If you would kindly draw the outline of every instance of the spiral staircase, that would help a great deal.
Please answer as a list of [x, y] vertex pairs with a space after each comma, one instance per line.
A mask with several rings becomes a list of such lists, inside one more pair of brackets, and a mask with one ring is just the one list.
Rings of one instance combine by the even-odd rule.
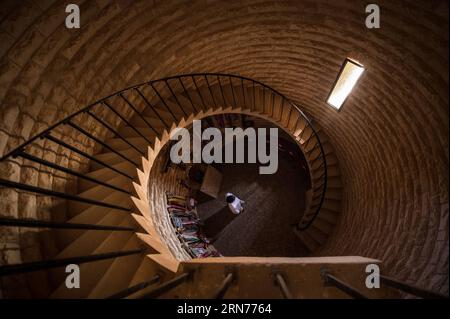
[[[77, 192], [61, 192], [4, 179], [0, 180], [1, 187], [62, 199], [56, 208], [65, 212], [64, 218], [48, 220], [1, 218], [0, 225], [8, 227], [27, 227], [47, 229], [45, 244], [48, 258], [44, 260], [25, 260], [21, 263], [0, 266], [0, 278], [17, 278], [22, 275], [33, 287], [43, 276], [50, 281], [47, 298], [317, 298], [395, 298], [400, 296], [398, 291], [423, 297], [443, 297], [382, 275], [380, 289], [368, 289], [365, 284], [366, 266], [373, 263], [382, 266], [382, 261], [356, 256], [321, 256], [321, 251], [339, 220], [340, 206], [343, 191], [337, 157], [323, 130], [303, 113], [300, 108], [280, 93], [260, 82], [239, 76], [207, 73], [183, 75], [151, 81], [128, 88], [104, 98], [67, 117], [4, 156], [2, 161], [20, 158], [38, 167], [42, 166], [75, 177], [77, 184]], [[191, 126], [192, 121], [215, 115], [229, 113], [245, 114], [262, 118], [280, 127], [294, 139], [306, 158], [311, 181], [305, 213], [299, 212], [298, 224], [293, 229], [299, 240], [310, 252], [309, 256], [292, 258], [278, 257], [223, 257], [194, 259], [181, 253], [174, 235], [164, 227], [164, 207], [162, 203], [165, 192], [186, 192], [176, 182], [175, 175], [161, 176], [159, 159], [167, 147], [171, 129]], [[58, 164], [42, 151], [41, 140], [75, 153], [88, 163], [88, 169], [74, 169]], [[80, 288], [70, 289], [66, 287], [64, 266], [72, 263], [80, 265], [81, 283]], [[72, 136], [81, 136], [95, 145], [95, 152], [84, 152], [73, 143]], [[105, 139], [96, 134], [101, 130], [107, 133]]]

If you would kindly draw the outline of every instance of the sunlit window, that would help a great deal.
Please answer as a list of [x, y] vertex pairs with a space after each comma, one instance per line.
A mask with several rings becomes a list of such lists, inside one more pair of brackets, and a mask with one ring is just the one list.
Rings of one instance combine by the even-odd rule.
[[354, 61], [347, 58], [344, 62], [339, 73], [336, 81], [333, 87], [327, 100], [328, 104], [339, 110], [351, 92], [361, 75], [364, 71], [364, 67], [359, 63]]

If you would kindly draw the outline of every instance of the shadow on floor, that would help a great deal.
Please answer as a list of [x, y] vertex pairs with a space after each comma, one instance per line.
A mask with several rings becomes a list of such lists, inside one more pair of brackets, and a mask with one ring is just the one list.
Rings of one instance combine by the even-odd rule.
[[[205, 223], [204, 231], [206, 236], [211, 237], [217, 236], [214, 246], [225, 256], [261, 256], [298, 257], [307, 255], [307, 250], [293, 232], [293, 225], [300, 220], [304, 210], [306, 173], [303, 168], [297, 165], [280, 153], [277, 173], [270, 175], [259, 175], [259, 165], [253, 164], [222, 164], [216, 166], [223, 174], [222, 186], [217, 199], [212, 199], [198, 205], [197, 209], [200, 217]], [[229, 191], [245, 201], [245, 211], [239, 215], [235, 215], [230, 212], [225, 201], [225, 195]]]
[[220, 236], [221, 231], [227, 227], [231, 223], [232, 223], [235, 218], [238, 218], [238, 216], [230, 212], [228, 206], [226, 206], [207, 218], [204, 222], [203, 231], [205, 235], [210, 238], [214, 241]]

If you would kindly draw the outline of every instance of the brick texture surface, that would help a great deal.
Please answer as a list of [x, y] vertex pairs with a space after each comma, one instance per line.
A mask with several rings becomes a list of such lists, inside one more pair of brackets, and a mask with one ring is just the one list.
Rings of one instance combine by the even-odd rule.
[[[81, 7], [81, 28], [68, 30], [64, 26], [66, 2], [61, 0], [23, 0], [0, 2], [0, 155], [83, 106], [124, 87], [151, 79], [189, 72], [225, 72], [243, 75], [265, 82], [295, 101], [321, 125], [335, 147], [340, 163], [344, 188], [342, 218], [323, 255], [358, 255], [382, 259], [389, 274], [431, 289], [448, 293], [448, 92], [448, 1], [377, 1], [381, 8], [381, 29], [365, 29], [365, 1], [286, 1], [282, 0], [210, 1], [139, 0], [133, 1], [73, 1]], [[74, 182], [66, 176], [18, 159], [0, 163], [1, 177], [59, 190], [74, 188]], [[341, 64], [346, 56], [358, 59], [367, 69], [360, 82], [339, 113], [324, 103]], [[25, 217], [49, 217], [52, 199], [0, 189], [0, 215]], [[0, 233], [0, 263], [12, 263], [24, 259], [18, 252], [26, 237], [23, 229], [2, 229]], [[86, 163], [76, 155], [44, 141], [36, 141], [49, 157], [65, 165], [83, 170]], [[92, 151], [94, 146], [78, 135], [72, 137], [87, 151]]]

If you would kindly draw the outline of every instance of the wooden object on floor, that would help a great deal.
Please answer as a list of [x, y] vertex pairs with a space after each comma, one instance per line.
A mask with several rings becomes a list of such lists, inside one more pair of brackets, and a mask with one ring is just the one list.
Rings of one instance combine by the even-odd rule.
[[222, 180], [222, 176], [221, 172], [220, 172], [212, 166], [208, 164], [205, 174], [200, 190], [202, 192], [214, 198], [217, 198], [219, 193]]

